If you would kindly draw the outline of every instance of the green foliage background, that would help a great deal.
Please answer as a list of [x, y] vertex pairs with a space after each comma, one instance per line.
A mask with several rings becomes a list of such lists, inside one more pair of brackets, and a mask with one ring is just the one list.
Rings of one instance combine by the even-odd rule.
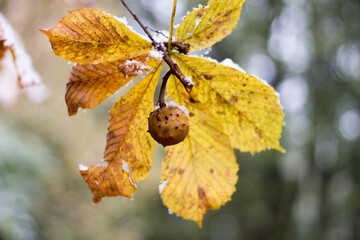
[[[210, 56], [219, 60], [230, 57], [247, 71], [267, 80], [280, 92], [286, 115], [282, 146], [288, 151], [284, 155], [273, 150], [253, 155], [237, 152], [240, 168], [237, 189], [232, 200], [219, 210], [206, 213], [202, 230], [194, 223], [169, 214], [159, 198], [160, 164], [165, 152], [159, 146], [155, 151], [154, 165], [147, 180], [139, 184], [133, 201], [120, 198], [106, 198], [97, 206], [91, 204], [91, 194], [76, 168], [81, 163], [88, 165], [96, 163], [101, 159], [105, 143], [109, 108], [117, 98], [112, 97], [96, 109], [79, 114], [75, 117], [68, 118], [64, 99], [65, 87], [71, 66], [52, 54], [46, 37], [37, 30], [54, 26], [68, 10], [81, 7], [93, 1], [37, 0], [0, 0], [0, 9], [21, 36], [36, 68], [51, 92], [49, 99], [41, 104], [31, 103], [24, 98], [12, 107], [0, 107], [0, 239], [222, 239], [360, 239], [360, 41], [360, 2], [355, 0], [247, 0], [237, 29], [227, 38], [213, 47]], [[158, 0], [128, 0], [130, 6], [146, 24], [155, 29], [169, 29], [172, 1]], [[127, 16], [130, 24], [141, 32], [117, 0], [97, 1], [91, 6], [119, 16]], [[177, 24], [186, 11], [205, 1], [188, 1], [180, 0], [177, 15]], [[124, 88], [117, 95], [126, 93]]]

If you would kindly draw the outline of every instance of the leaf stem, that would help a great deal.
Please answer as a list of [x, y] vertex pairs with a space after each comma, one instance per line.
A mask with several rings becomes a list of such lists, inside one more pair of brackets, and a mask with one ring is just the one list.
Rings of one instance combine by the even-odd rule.
[[161, 108], [166, 106], [165, 99], [166, 86], [169, 78], [173, 73], [171, 69], [170, 69], [163, 78], [163, 80], [161, 86], [158, 102], [157, 103], [160, 107]]
[[172, 71], [171, 72], [178, 78], [185, 88], [187, 92], [190, 92], [192, 88], [195, 85], [191, 82], [186, 80], [186, 79], [180, 68], [178, 66], [170, 57], [164, 46], [164, 44], [161, 44], [155, 41], [151, 34], [148, 30], [142, 23], [138, 17], [133, 13], [127, 5], [124, 0], [120, 0], [124, 6], [138, 23], [151, 40], [152, 44], [157, 50], [162, 52], [164, 56], [163, 58], [164, 60], [168, 65]]
[[173, 5], [172, 15], [171, 18], [170, 28], [169, 39], [167, 47], [168, 45], [168, 52], [170, 52], [172, 39], [173, 31], [174, 22], [176, 10], [177, 0], [174, 0]]

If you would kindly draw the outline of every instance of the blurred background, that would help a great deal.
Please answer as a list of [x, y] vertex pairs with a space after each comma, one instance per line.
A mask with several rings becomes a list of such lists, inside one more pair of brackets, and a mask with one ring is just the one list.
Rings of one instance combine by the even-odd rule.
[[[101, 203], [95, 206], [91, 203], [92, 194], [78, 172], [78, 164], [92, 165], [99, 162], [104, 151], [109, 110], [116, 99], [129, 89], [124, 89], [93, 110], [81, 111], [74, 117], [68, 117], [64, 97], [66, 83], [72, 66], [65, 61], [53, 55], [46, 36], [37, 30], [52, 27], [70, 10], [87, 6], [101, 9], [118, 17], [126, 16], [129, 23], [142, 32], [117, 0], [0, 0], [0, 11], [20, 35], [37, 71], [48, 89], [47, 99], [39, 103], [36, 96], [21, 96], [10, 101], [0, 101], [0, 239], [127, 239], [131, 240], [152, 239], [217, 239], [221, 240], [244, 239], [360, 239], [360, 2], [356, 0], [249, 0], [245, 3], [238, 26], [230, 36], [210, 49], [210, 56], [220, 61], [226, 58], [231, 58], [248, 72], [267, 80], [280, 94], [281, 103], [284, 107], [286, 126], [280, 143], [288, 151], [284, 154], [271, 150], [253, 155], [236, 151], [240, 168], [237, 189], [230, 202], [218, 210], [208, 212], [205, 216], [202, 230], [195, 223], [170, 214], [163, 205], [158, 192], [161, 161], [164, 156], [164, 149], [158, 145], [154, 154], [154, 163], [148, 179], [140, 183], [133, 200], [118, 198], [104, 198]], [[146, 25], [158, 30], [168, 30], [172, 6], [172, 0], [127, 0], [130, 6]], [[203, 1], [179, 0], [178, 5], [176, 23], [180, 23], [182, 16]]]

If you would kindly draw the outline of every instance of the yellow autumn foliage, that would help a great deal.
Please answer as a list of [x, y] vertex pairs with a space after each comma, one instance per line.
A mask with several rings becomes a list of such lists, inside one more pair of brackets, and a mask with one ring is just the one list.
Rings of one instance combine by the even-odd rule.
[[168, 87], [168, 96], [171, 96], [175, 101], [184, 106], [189, 110], [190, 122], [190, 131], [188, 137], [182, 142], [174, 146], [166, 147], [166, 156], [162, 164], [162, 180], [167, 182], [162, 191], [161, 196], [165, 204], [170, 210], [186, 219], [190, 219], [196, 221], [201, 228], [203, 216], [208, 209], [217, 209], [231, 199], [231, 195], [235, 190], [235, 185], [237, 181], [237, 174], [238, 168], [235, 155], [228, 136], [223, 132], [221, 124], [217, 118], [213, 115], [205, 105], [198, 103], [190, 103], [189, 97], [185, 97], [187, 94], [183, 87], [177, 83], [178, 80], [173, 77], [169, 80]]
[[[75, 115], [79, 108], [84, 108], [92, 109], [112, 95], [135, 77], [142, 74], [147, 68], [151, 68], [148, 65], [151, 60], [147, 54], [136, 58], [132, 61], [133, 64], [129, 64], [128, 60], [120, 61], [113, 61], [96, 64], [75, 64], [73, 65], [67, 85], [65, 98], [68, 108], [68, 112], [70, 116]], [[127, 68], [131, 69], [133, 71], [123, 71]], [[136, 66], [138, 66], [142, 69], [137, 69]]]
[[191, 57], [174, 53], [172, 56], [178, 64], [186, 76], [191, 76], [196, 85], [190, 95], [194, 100], [199, 101], [204, 104], [219, 118], [225, 133], [229, 136], [232, 146], [239, 149], [243, 152], [247, 151], [253, 153], [271, 148], [283, 151], [280, 145], [279, 140], [281, 136], [283, 123], [283, 117], [282, 108], [274, 89], [255, 77], [234, 68], [223, 65], [203, 58]]
[[130, 59], [135, 57], [144, 55], [146, 52], [150, 51], [152, 47], [151, 43], [145, 40], [122, 23], [112, 16], [96, 9], [85, 8], [85, 9], [71, 11], [53, 28], [49, 30], [40, 30], [48, 36], [53, 49], [54, 53], [68, 61], [83, 64], [95, 64], [108, 61], [123, 60]]
[[109, 163], [106, 167], [95, 165], [86, 170], [80, 171], [94, 195], [93, 202], [98, 203], [102, 197], [121, 195], [132, 199], [132, 195], [136, 190], [136, 183], [146, 178], [151, 167], [154, 146], [154, 142], [147, 130], [147, 117], [154, 107], [153, 97], [161, 69], [163, 63], [158, 63], [152, 71], [125, 95], [118, 100], [110, 111], [110, 116], [104, 160]]
[[104, 160], [109, 162], [112, 161], [124, 161], [129, 167], [131, 177], [135, 183], [140, 181], [147, 177], [152, 164], [153, 150], [155, 146], [154, 141], [148, 132], [148, 117], [150, 113], [154, 108], [154, 98], [153, 98], [163, 63], [158, 63], [152, 71], [126, 94], [118, 100], [110, 111], [110, 116]]
[[[67, 86], [66, 101], [70, 115], [76, 114], [78, 108], [92, 108], [99, 104], [135, 77], [147, 73], [146, 77], [116, 102], [111, 110], [104, 159], [106, 165], [95, 165], [88, 168], [81, 167], [80, 172], [94, 195], [93, 200], [97, 204], [102, 197], [119, 195], [131, 198], [136, 189], [136, 183], [147, 177], [152, 164], [154, 141], [148, 132], [148, 116], [154, 108], [153, 98], [163, 63], [154, 58], [162, 55], [171, 68], [167, 75], [171, 75], [167, 85], [167, 97], [184, 106], [189, 112], [190, 130], [185, 140], [177, 145], [166, 147], [166, 156], [162, 164], [162, 181], [161, 196], [165, 204], [170, 210], [186, 219], [195, 220], [201, 228], [204, 214], [210, 209], [217, 209], [231, 199], [237, 180], [238, 166], [233, 148], [237, 148], [244, 152], [254, 153], [270, 148], [282, 151], [279, 141], [281, 136], [284, 116], [278, 97], [274, 89], [263, 81], [246, 73], [235, 65], [228, 66], [209, 59], [184, 55], [173, 51], [166, 52], [154, 42], [154, 49], [161, 52], [151, 52], [152, 44], [138, 35], [117, 19], [99, 10], [86, 8], [69, 12], [53, 29], [44, 32], [49, 38], [55, 54], [69, 61], [75, 62]], [[211, 0], [206, 7], [200, 6], [188, 14], [177, 28], [174, 36], [179, 46], [190, 47], [191, 51], [209, 47], [227, 36], [237, 25], [244, 0]], [[194, 84], [190, 93], [174, 75], [176, 72], [184, 82]], [[180, 70], [175, 70], [175, 61]]]
[[239, 19], [242, 6], [245, 0], [211, 0], [206, 7], [200, 5], [200, 6], [192, 11], [186, 16], [181, 24], [176, 28], [175, 35], [176, 42], [177, 41], [190, 44], [190, 51], [203, 49], [211, 46], [220, 41], [232, 32], [232, 31], [236, 26]]

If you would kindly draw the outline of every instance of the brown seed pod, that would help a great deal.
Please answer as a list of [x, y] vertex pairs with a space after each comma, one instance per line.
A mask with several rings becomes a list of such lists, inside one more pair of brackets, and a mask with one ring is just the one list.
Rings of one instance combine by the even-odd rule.
[[148, 131], [151, 135], [156, 141], [164, 146], [174, 145], [184, 140], [188, 134], [189, 130], [189, 119], [187, 115], [184, 111], [177, 107], [173, 106], [164, 106], [166, 107], [159, 108], [155, 111], [151, 112], [148, 121], [149, 130]]

